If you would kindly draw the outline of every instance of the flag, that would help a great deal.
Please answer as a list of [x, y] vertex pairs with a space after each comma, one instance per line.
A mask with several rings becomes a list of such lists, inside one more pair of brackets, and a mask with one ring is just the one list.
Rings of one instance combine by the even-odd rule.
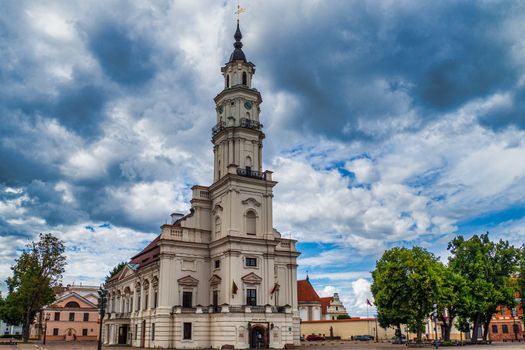
[[280, 285], [277, 283], [275, 283], [275, 284], [272, 290], [271, 289], [271, 294], [273, 294], [277, 291], [279, 291], [279, 289]]
[[367, 300], [367, 305], [372, 306], [374, 306], [372, 302], [368, 299]]
[[233, 280], [232, 289], [232, 294], [237, 294], [238, 288], [234, 281]]

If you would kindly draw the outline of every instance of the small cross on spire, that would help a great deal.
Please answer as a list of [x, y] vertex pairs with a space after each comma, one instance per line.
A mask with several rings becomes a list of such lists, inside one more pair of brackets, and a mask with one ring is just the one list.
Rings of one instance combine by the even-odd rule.
[[246, 12], [246, 9], [239, 6], [241, 5], [238, 3], [237, 7], [237, 11], [236, 9], [235, 14], [237, 15], [237, 19], [239, 22], [240, 14], [242, 14], [244, 12]]

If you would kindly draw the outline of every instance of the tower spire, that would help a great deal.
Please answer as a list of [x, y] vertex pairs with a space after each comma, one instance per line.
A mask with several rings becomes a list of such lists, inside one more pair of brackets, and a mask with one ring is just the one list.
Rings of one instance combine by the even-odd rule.
[[241, 60], [245, 62], [246, 62], [246, 58], [244, 53], [242, 50], [243, 45], [241, 41], [242, 37], [242, 34], [240, 29], [239, 18], [241, 13], [246, 11], [245, 10], [245, 9], [240, 7], [240, 5], [239, 4], [236, 12], [237, 16], [237, 25], [236, 30], [234, 35], [235, 43], [233, 44], [234, 48], [234, 50], [230, 57], [230, 59], [228, 63], [230, 63], [237, 60]]

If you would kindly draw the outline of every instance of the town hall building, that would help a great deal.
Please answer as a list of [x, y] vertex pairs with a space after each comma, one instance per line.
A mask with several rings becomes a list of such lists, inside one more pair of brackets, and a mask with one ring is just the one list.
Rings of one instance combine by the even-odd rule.
[[234, 48], [229, 60], [221, 69], [224, 80], [224, 89], [215, 97], [216, 123], [212, 130], [212, 138], [214, 159], [213, 182], [210, 186], [195, 185], [192, 189], [191, 209], [188, 214], [172, 214], [172, 222], [161, 226], [160, 235], [155, 239], [106, 284], [108, 292], [108, 309], [103, 326], [103, 344], [128, 344], [134, 347], [187, 349], [232, 347], [241, 349], [250, 348], [283, 348], [292, 344], [300, 345], [300, 322], [297, 297], [297, 258], [296, 241], [283, 237], [273, 226], [273, 187], [278, 183], [272, 179], [272, 172], [263, 170], [263, 141], [265, 137], [260, 119], [261, 93], [251, 85], [256, 66], [247, 60], [242, 49], [242, 35], [237, 21]]

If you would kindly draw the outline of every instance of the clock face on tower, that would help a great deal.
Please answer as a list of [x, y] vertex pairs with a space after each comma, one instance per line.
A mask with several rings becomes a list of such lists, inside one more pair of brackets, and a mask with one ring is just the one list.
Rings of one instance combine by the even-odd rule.
[[248, 101], [247, 100], [244, 104], [244, 107], [248, 110], [250, 110], [252, 107], [252, 102]]

